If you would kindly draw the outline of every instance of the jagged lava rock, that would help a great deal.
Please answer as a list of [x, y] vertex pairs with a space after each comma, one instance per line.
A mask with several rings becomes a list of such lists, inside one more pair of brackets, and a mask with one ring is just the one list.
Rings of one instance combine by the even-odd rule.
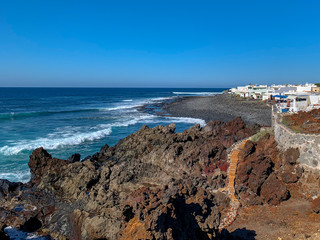
[[[244, 148], [241, 152], [239, 158], [239, 162], [237, 170], [236, 185], [236, 191], [240, 198], [241, 203], [245, 206], [266, 203], [276, 205], [280, 203], [281, 201], [286, 200], [291, 196], [284, 182], [280, 180], [275, 172], [279, 172], [275, 166], [279, 168], [282, 167], [280, 153], [277, 147], [277, 144], [273, 137], [268, 133], [256, 143], [249, 141], [245, 144]], [[287, 156], [286, 162], [292, 163], [294, 160]], [[291, 172], [284, 171], [283, 173], [292, 176]]]
[[[135, 133], [121, 140], [113, 148], [106, 145], [99, 152], [78, 162], [80, 156], [74, 155], [67, 161], [55, 158], [42, 148], [35, 149], [30, 158], [29, 165], [31, 173], [30, 183], [26, 184], [21, 192], [15, 193], [19, 203], [32, 206], [36, 210], [30, 211], [20, 227], [30, 220], [40, 224], [43, 231], [52, 233], [72, 239], [134, 239], [136, 234], [146, 239], [212, 239], [216, 237], [220, 219], [220, 211], [228, 206], [228, 196], [213, 190], [224, 187], [228, 165], [227, 160], [227, 149], [236, 142], [252, 135], [257, 131], [257, 127], [251, 128], [245, 125], [241, 118], [237, 118], [231, 122], [225, 123], [217, 121], [208, 123], [204, 128], [196, 125], [181, 133], [175, 133], [175, 125], [158, 126], [151, 129], [145, 126]], [[19, 219], [20, 214], [16, 211], [12, 219]], [[10, 210], [9, 204], [2, 212]], [[2, 200], [7, 203], [10, 199], [6, 198]]]

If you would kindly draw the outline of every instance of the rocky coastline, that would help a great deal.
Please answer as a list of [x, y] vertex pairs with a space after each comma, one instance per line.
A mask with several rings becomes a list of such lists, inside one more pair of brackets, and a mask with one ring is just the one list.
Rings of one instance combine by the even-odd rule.
[[[113, 147], [106, 145], [98, 152], [80, 161], [80, 156], [76, 153], [66, 160], [54, 158], [43, 148], [35, 149], [30, 157], [29, 164], [32, 179], [27, 183], [14, 183], [0, 179], [0, 239], [9, 239], [5, 232], [5, 227], [9, 226], [28, 232], [34, 232], [49, 239], [257, 239], [270, 239], [285, 234], [316, 239], [320, 218], [320, 203], [318, 195], [320, 179], [319, 175], [301, 167], [296, 161], [299, 156], [298, 149], [290, 149], [285, 152], [279, 150], [273, 136], [256, 124], [248, 125], [238, 116], [230, 122], [211, 121], [205, 126], [196, 125], [181, 133], [175, 131], [175, 125], [158, 126], [151, 129], [145, 126], [135, 133], [121, 140]], [[229, 213], [230, 197], [225, 190], [228, 180], [228, 170], [230, 166], [228, 155], [233, 146], [244, 139], [248, 139], [239, 154], [239, 161], [235, 178], [235, 193], [241, 205], [236, 222], [219, 230], [222, 219]], [[279, 228], [278, 232], [270, 232], [268, 226], [260, 226], [257, 222], [265, 220], [261, 213], [262, 209], [269, 210], [277, 205], [278, 212], [274, 211], [269, 215], [276, 227], [279, 223], [282, 206], [307, 209], [300, 217], [305, 220], [300, 222], [301, 228], [291, 225], [294, 212], [287, 212], [288, 218]], [[297, 206], [297, 200], [301, 205]]]

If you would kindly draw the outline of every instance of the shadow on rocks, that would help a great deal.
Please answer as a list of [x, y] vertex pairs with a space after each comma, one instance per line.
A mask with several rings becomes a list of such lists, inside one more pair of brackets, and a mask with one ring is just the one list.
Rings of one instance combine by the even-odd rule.
[[168, 209], [169, 211], [160, 215], [157, 221], [158, 231], [162, 233], [170, 232], [172, 239], [193, 239], [210, 240], [206, 232], [203, 231], [199, 225], [197, 219], [196, 220], [197, 215], [201, 210], [201, 206], [198, 204], [186, 204], [184, 200], [179, 199], [174, 203], [175, 207], [174, 209]]
[[256, 234], [257, 233], [253, 230], [249, 230], [245, 228], [239, 228], [232, 232], [229, 232], [229, 231], [225, 229], [223, 230], [218, 238], [220, 240], [255, 240]]

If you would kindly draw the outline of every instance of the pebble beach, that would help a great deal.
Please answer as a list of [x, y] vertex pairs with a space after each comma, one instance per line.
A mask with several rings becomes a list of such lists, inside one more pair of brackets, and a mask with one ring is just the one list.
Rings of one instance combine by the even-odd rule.
[[229, 94], [218, 94], [211, 96], [201, 96], [183, 97], [173, 102], [165, 104], [162, 108], [163, 111], [175, 117], [185, 117], [200, 118], [208, 122], [212, 120], [218, 120], [226, 122], [231, 120], [239, 116], [248, 124], [252, 124], [257, 123], [263, 126], [271, 126], [271, 107], [260, 100], [250, 100], [236, 97]]

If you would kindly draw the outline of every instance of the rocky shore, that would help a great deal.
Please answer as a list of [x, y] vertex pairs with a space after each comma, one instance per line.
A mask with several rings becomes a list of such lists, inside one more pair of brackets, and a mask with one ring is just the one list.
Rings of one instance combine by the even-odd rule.
[[232, 95], [228, 94], [217, 94], [219, 95], [207, 96], [183, 97], [176, 101], [168, 103], [163, 106], [163, 111], [168, 113], [176, 117], [191, 117], [204, 119], [207, 122], [214, 120], [218, 120], [226, 122], [230, 121], [239, 116], [248, 124], [252, 124], [257, 123], [263, 126], [271, 126], [271, 107], [266, 104], [260, 100], [250, 100], [236, 97]]
[[[318, 230], [320, 215], [320, 202], [318, 196], [320, 177], [302, 168], [296, 161], [300, 152], [293, 148], [284, 153], [280, 152], [272, 135], [266, 132], [259, 132], [259, 125], [249, 126], [239, 117], [229, 122], [212, 121], [203, 127], [196, 125], [181, 133], [176, 133], [174, 124], [152, 128], [144, 126], [138, 131], [121, 140], [113, 147], [106, 145], [98, 152], [80, 162], [80, 156], [76, 153], [66, 160], [54, 158], [43, 148], [35, 149], [30, 157], [29, 165], [32, 176], [30, 182], [23, 184], [0, 180], [0, 239], [8, 239], [4, 230], [6, 226], [17, 228], [28, 232], [35, 232], [50, 239], [189, 239], [256, 239], [273, 239], [275, 233], [279, 238], [283, 232], [271, 231], [264, 227], [254, 228], [259, 216], [263, 222], [262, 208], [270, 209], [275, 205], [280, 212], [284, 202], [296, 204], [296, 198], [307, 211], [303, 212], [305, 220], [298, 229], [292, 224], [294, 211], [286, 213], [290, 218], [278, 228], [284, 227], [287, 234], [307, 236], [312, 240]], [[235, 144], [253, 135], [258, 136], [247, 141], [239, 154], [239, 160], [235, 183], [236, 196], [241, 204], [239, 215], [234, 223], [219, 231], [222, 218], [227, 215], [230, 203], [229, 195], [224, 190], [228, 181], [228, 170], [229, 166], [228, 153]], [[278, 227], [280, 218], [274, 210], [273, 228]]]
[[3, 225], [16, 227], [28, 231], [37, 231], [41, 233], [48, 233], [55, 238], [84, 239], [212, 239], [218, 236], [218, 228], [221, 210], [227, 207], [228, 199], [226, 195], [215, 191], [225, 185], [226, 172], [228, 165], [226, 157], [227, 149], [236, 142], [253, 134], [258, 130], [246, 126], [242, 120], [239, 118], [228, 123], [212, 122], [202, 128], [198, 124], [182, 133], [175, 133], [175, 124], [164, 127], [160, 126], [150, 129], [146, 126], [137, 132], [120, 141], [114, 147], [104, 146], [101, 151], [81, 161], [78, 155], [74, 155], [67, 160], [55, 159], [43, 148], [36, 149], [30, 157], [29, 165], [32, 176], [31, 181], [25, 184], [2, 181], [0, 188], [1, 198], [0, 221]]

